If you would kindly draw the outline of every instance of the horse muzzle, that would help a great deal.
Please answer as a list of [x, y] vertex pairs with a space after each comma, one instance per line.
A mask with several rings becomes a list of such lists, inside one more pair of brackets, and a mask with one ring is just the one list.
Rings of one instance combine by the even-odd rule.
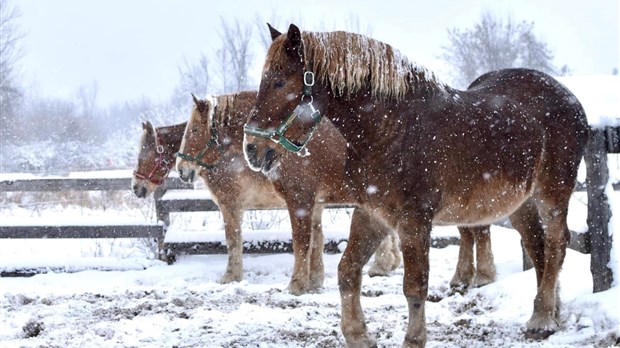
[[270, 147], [266, 147], [264, 151], [260, 151], [257, 145], [248, 142], [245, 146], [244, 151], [248, 164], [251, 169], [255, 171], [260, 171], [267, 175], [269, 173], [278, 166], [278, 155], [276, 151]]
[[184, 166], [178, 166], [177, 170], [179, 175], [179, 177], [183, 182], [188, 183], [193, 183], [196, 177], [196, 171], [195, 169]]

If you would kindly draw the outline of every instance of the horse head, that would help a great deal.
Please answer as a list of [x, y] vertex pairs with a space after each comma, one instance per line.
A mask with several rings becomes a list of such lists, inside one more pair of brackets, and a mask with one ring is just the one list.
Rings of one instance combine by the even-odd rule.
[[149, 121], [142, 123], [143, 132], [140, 143], [140, 149], [136, 166], [133, 173], [131, 186], [135, 195], [140, 198], [144, 198], [151, 194], [157, 187], [161, 185], [170, 172], [173, 162], [172, 153], [167, 152], [165, 146], [161, 144], [158, 138], [158, 132]]
[[182, 180], [190, 183], [194, 181], [197, 173], [204, 169], [209, 170], [213, 170], [220, 159], [222, 154], [222, 148], [215, 125], [214, 112], [216, 101], [214, 98], [198, 99], [192, 94], [194, 105], [192, 109], [189, 121], [188, 121], [177, 157], [176, 165], [179, 176]]
[[309, 154], [305, 148], [321, 118], [321, 114], [314, 100], [313, 87], [315, 82], [313, 73], [306, 68], [302, 35], [298, 27], [292, 24], [287, 33], [282, 34], [269, 25], [269, 29], [273, 40], [266, 57], [256, 104], [244, 128], [244, 153], [250, 168], [256, 171], [261, 171], [267, 174], [277, 167], [283, 151], [291, 151], [303, 156]]

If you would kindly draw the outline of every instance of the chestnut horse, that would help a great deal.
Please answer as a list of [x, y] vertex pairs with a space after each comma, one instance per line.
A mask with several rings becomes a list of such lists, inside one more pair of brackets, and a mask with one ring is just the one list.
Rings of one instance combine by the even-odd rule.
[[[425, 303], [428, 291], [430, 234], [433, 224], [482, 225], [507, 216], [520, 234], [535, 268], [537, 284], [533, 313], [526, 326], [528, 335], [542, 338], [559, 329], [558, 277], [564, 258], [569, 236], [566, 220], [569, 199], [576, 181], [577, 169], [587, 142], [588, 128], [584, 110], [573, 94], [550, 76], [533, 70], [509, 69], [483, 75], [465, 91], [456, 90], [439, 81], [432, 72], [409, 61], [390, 45], [358, 34], [343, 32], [317, 33], [301, 31], [293, 24], [284, 35], [270, 27], [273, 40], [266, 57], [256, 106], [245, 127], [246, 157], [251, 167], [267, 174], [290, 156], [288, 152], [303, 154], [306, 144], [320, 141], [310, 137], [323, 115], [330, 119], [347, 141], [346, 171], [352, 192], [360, 207], [398, 231], [404, 262], [403, 291], [408, 304], [409, 318], [403, 347], [423, 347], [426, 341]], [[376, 346], [375, 340], [368, 335], [360, 302], [361, 267], [374, 251], [382, 237], [376, 230], [357, 230], [351, 225], [349, 242], [339, 265], [338, 275], [342, 306], [341, 329], [348, 345], [356, 347]], [[317, 159], [317, 168], [330, 163], [332, 158]]]
[[[243, 125], [256, 101], [256, 91], [248, 92], [212, 97], [205, 100], [194, 99], [194, 106], [178, 153], [177, 170], [182, 180], [193, 181], [199, 172], [221, 210], [225, 223], [225, 229], [229, 258], [227, 271], [223, 281], [240, 281], [242, 277], [242, 242], [240, 221], [244, 210], [255, 209], [288, 208], [292, 228], [292, 240], [295, 259], [291, 279], [288, 288], [292, 294], [298, 295], [321, 288], [324, 280], [323, 252], [324, 244], [321, 223], [321, 215], [325, 204], [347, 204], [349, 200], [342, 188], [325, 186], [323, 176], [332, 175], [343, 161], [333, 149], [326, 146], [315, 146], [316, 152], [340, 160], [329, 166], [325, 166], [321, 173], [298, 181], [291, 172], [305, 171], [308, 164], [297, 161], [293, 167], [283, 166], [273, 182], [260, 173], [250, 170], [243, 157]], [[377, 255], [373, 269], [379, 274], [385, 274], [399, 266], [401, 261], [400, 252], [394, 238], [386, 238], [385, 250]], [[390, 233], [382, 224], [369, 223], [367, 219], [354, 218], [352, 222], [362, 228], [380, 229], [386, 235]], [[321, 133], [329, 140], [328, 129]]]

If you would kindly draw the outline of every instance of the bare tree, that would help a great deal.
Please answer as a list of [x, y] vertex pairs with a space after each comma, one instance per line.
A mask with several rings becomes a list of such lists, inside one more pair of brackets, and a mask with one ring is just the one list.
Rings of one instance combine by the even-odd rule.
[[509, 17], [505, 20], [496, 17], [486, 11], [481, 17], [481, 21], [472, 28], [464, 30], [454, 28], [448, 30], [450, 44], [443, 48], [442, 58], [454, 68], [455, 84], [465, 87], [480, 75], [486, 72], [503, 68], [518, 67], [530, 68], [553, 74], [569, 71], [567, 67], [558, 70], [553, 64], [553, 55], [546, 43], [538, 39], [533, 33], [534, 23], [524, 21], [516, 23]]
[[0, 138], [7, 142], [10, 138], [11, 130], [15, 125], [16, 112], [22, 92], [17, 81], [17, 63], [22, 53], [19, 46], [20, 40], [25, 36], [18, 31], [17, 20], [20, 15], [18, 8], [14, 7], [6, 0], [0, 0]]
[[221, 22], [222, 28], [219, 34], [222, 42], [222, 46], [217, 52], [219, 67], [218, 71], [220, 76], [222, 91], [225, 93], [245, 90], [253, 84], [249, 79], [249, 70], [253, 55], [251, 51], [252, 33], [252, 24], [242, 24], [237, 18], [232, 24], [227, 22], [221, 17]]
[[210, 63], [208, 57], [203, 53], [195, 64], [190, 63], [186, 58], [182, 65], [178, 67], [179, 75], [179, 83], [173, 92], [172, 101], [172, 107], [181, 110], [185, 110], [187, 105], [190, 105], [191, 98], [189, 93], [192, 93], [200, 97], [204, 97], [208, 93], [211, 86], [211, 76], [209, 72]]

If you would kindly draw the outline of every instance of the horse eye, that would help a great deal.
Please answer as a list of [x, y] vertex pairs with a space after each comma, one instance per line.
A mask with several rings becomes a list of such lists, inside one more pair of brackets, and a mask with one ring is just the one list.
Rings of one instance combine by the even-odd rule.
[[283, 80], [276, 80], [274, 84], [274, 88], [278, 89], [283, 87], [285, 83], [285, 81]]

